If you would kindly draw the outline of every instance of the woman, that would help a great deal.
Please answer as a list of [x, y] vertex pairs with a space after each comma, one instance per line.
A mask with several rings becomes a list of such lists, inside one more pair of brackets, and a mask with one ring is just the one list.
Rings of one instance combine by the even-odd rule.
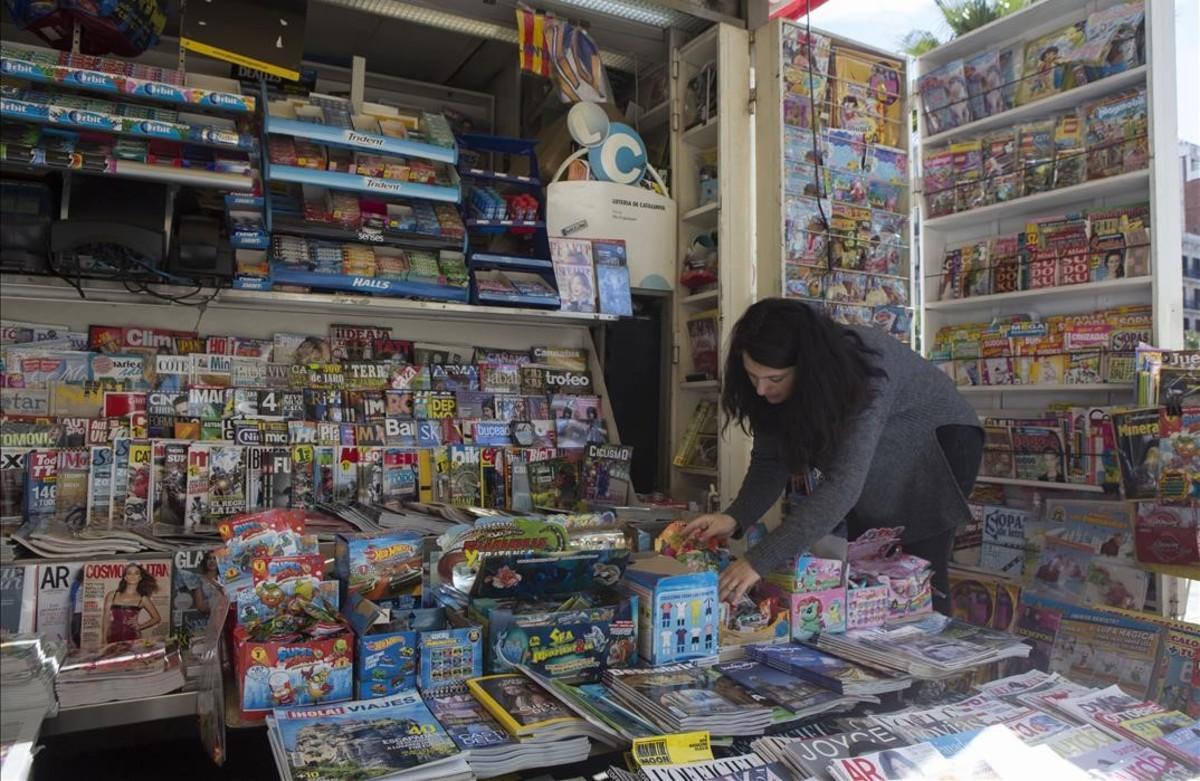
[[209, 615], [212, 603], [215, 597], [223, 590], [218, 578], [218, 568], [217, 559], [214, 551], [210, 550], [205, 552], [198, 570], [199, 579], [195, 580], [195, 585], [190, 590], [195, 608], [204, 615]]
[[726, 362], [721, 404], [728, 424], [734, 421], [754, 437], [750, 467], [737, 497], [724, 513], [703, 515], [690, 522], [685, 532], [705, 539], [742, 534], [772, 507], [793, 475], [820, 474], [811, 495], [796, 498], [782, 523], [721, 574], [721, 598], [734, 603], [765, 575], [787, 563], [846, 520], [851, 540], [868, 528], [904, 525], [904, 550], [932, 562], [936, 608], [948, 612], [948, 564], [956, 527], [972, 519], [965, 498], [972, 489], [982, 456], [983, 434], [976, 414], [944, 374], [889, 335], [868, 327], [839, 325], [800, 301], [769, 298], [750, 307], [735, 325]]
[[[117, 588], [105, 597], [102, 632], [106, 643], [139, 640], [145, 631], [161, 623], [161, 617], [151, 598], [158, 588], [156, 579], [147, 573], [136, 563], [129, 563]], [[140, 617], [144, 610], [149, 620], [141, 622]]]

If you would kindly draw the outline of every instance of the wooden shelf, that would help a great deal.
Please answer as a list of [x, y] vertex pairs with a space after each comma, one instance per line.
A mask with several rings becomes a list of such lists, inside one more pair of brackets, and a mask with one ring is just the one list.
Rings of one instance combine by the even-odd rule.
[[929, 230], [953, 230], [986, 222], [1048, 211], [1066, 205], [1116, 195], [1132, 195], [1139, 191], [1148, 192], [1150, 177], [1149, 169], [1137, 171], [1085, 182], [1081, 184], [1039, 193], [966, 211], [941, 216], [925, 220], [924, 225]]
[[1142, 276], [1074, 285], [1050, 287], [1007, 293], [995, 294], [940, 301], [930, 301], [925, 304], [926, 311], [967, 310], [991, 306], [1004, 306], [1046, 298], [1052, 298], [1055, 305], [1062, 304], [1066, 299], [1086, 298], [1151, 287], [1153, 282], [1153, 276]]
[[948, 142], [954, 139], [977, 135], [997, 127], [1010, 127], [1033, 118], [1075, 108], [1083, 103], [1107, 94], [1140, 85], [1145, 83], [1148, 67], [1144, 65], [1064, 92], [1056, 93], [1035, 101], [929, 136], [922, 141], [923, 148], [928, 149]]
[[1104, 493], [1103, 486], [1066, 483], [1060, 483], [987, 476], [980, 475], [976, 478], [978, 483], [996, 484], [1031, 488], [1043, 490], [1070, 491], [1093, 493]]

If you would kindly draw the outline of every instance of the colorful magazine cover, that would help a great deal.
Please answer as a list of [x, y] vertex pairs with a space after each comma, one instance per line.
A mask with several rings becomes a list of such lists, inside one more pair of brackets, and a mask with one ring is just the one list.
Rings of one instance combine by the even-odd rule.
[[170, 631], [170, 609], [172, 561], [167, 558], [148, 558], [133, 560], [88, 561], [83, 568], [82, 595], [82, 620], [80, 632], [80, 646], [86, 650], [96, 650], [112, 642], [165, 639]]
[[467, 685], [470, 691], [496, 720], [512, 735], [519, 738], [534, 735], [540, 730], [554, 725], [578, 720], [576, 716], [552, 694], [521, 673], [486, 676], [468, 680]]
[[595, 274], [592, 243], [586, 240], [552, 237], [550, 241], [550, 251], [560, 296], [562, 310], [570, 312], [596, 312]]
[[341, 781], [349, 777], [367, 778], [398, 773], [420, 766], [428, 770], [459, 755], [460, 750], [414, 689], [390, 697], [330, 705], [322, 704], [274, 710], [270, 727], [277, 733], [282, 755], [293, 778], [315, 781]]
[[606, 240], [592, 239], [592, 250], [595, 263], [600, 309], [600, 313], [622, 316], [632, 316], [632, 305], [630, 293], [630, 281], [625, 242], [621, 240]]

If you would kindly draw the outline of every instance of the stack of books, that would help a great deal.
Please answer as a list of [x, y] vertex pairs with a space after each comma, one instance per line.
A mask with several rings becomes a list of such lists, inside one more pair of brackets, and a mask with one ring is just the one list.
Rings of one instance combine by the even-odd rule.
[[871, 696], [906, 689], [913, 683], [910, 678], [875, 671], [804, 645], [763, 645], [746, 646], [747, 657], [777, 670], [797, 676], [837, 693], [855, 696]]
[[275, 710], [267, 719], [269, 738], [280, 776], [285, 781], [321, 781], [350, 778], [368, 778], [390, 781], [467, 781], [474, 777], [465, 755], [430, 712], [417, 690], [408, 690], [386, 698], [325, 705], [313, 705]]
[[731, 697], [721, 684], [722, 676], [716, 671], [688, 663], [649, 669], [610, 669], [605, 672], [605, 683], [617, 699], [640, 716], [654, 723], [667, 732], [681, 732], [707, 730], [715, 734], [736, 736], [761, 734], [772, 722], [772, 709], [758, 704], [745, 704]]
[[56, 679], [56, 690], [61, 707], [78, 707], [112, 701], [132, 700], [162, 695], [181, 689], [185, 682], [180, 652], [176, 644], [150, 640], [111, 642], [97, 651], [72, 650], [67, 656]]
[[872, 667], [893, 670], [919, 678], [939, 679], [949, 677], [965, 670], [1009, 658], [1026, 658], [1032, 649], [1010, 633], [978, 627], [935, 613], [917, 621], [887, 624], [877, 628], [852, 630], [842, 634], [822, 633], [813, 638], [818, 648], [850, 661]]
[[519, 740], [507, 731], [461, 683], [423, 692], [424, 699], [433, 714], [459, 748], [468, 754], [468, 764], [478, 778], [490, 778], [529, 769], [575, 763], [586, 759], [590, 750], [590, 742], [586, 736], [555, 740], [533, 739]]

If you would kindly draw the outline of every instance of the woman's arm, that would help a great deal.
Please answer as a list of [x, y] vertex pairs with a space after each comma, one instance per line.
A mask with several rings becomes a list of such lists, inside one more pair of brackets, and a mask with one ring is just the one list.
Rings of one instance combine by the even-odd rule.
[[111, 613], [111, 609], [116, 591], [108, 593], [105, 597], [103, 608], [101, 639], [102, 643], [107, 644], [109, 635]]
[[850, 420], [832, 464], [823, 474], [823, 478], [811, 494], [795, 504], [779, 526], [769, 534], [744, 557], [760, 576], [764, 576], [797, 555], [808, 550], [812, 544], [833, 530], [847, 515], [858, 501], [874, 458], [877, 445], [891, 409], [891, 383], [884, 377], [873, 383], [872, 396], [866, 409]]
[[737, 496], [724, 512], [736, 520], [739, 528], [735, 536], [739, 537], [768, 511], [782, 493], [789, 479], [788, 469], [780, 457], [777, 438], [769, 434], [755, 435], [751, 453], [750, 464]]
[[141, 602], [141, 606], [149, 615], [150, 621], [143, 624], [139, 624], [138, 628], [139, 633], [155, 626], [161, 622], [161, 617], [152, 601], [149, 597], [142, 597]]

